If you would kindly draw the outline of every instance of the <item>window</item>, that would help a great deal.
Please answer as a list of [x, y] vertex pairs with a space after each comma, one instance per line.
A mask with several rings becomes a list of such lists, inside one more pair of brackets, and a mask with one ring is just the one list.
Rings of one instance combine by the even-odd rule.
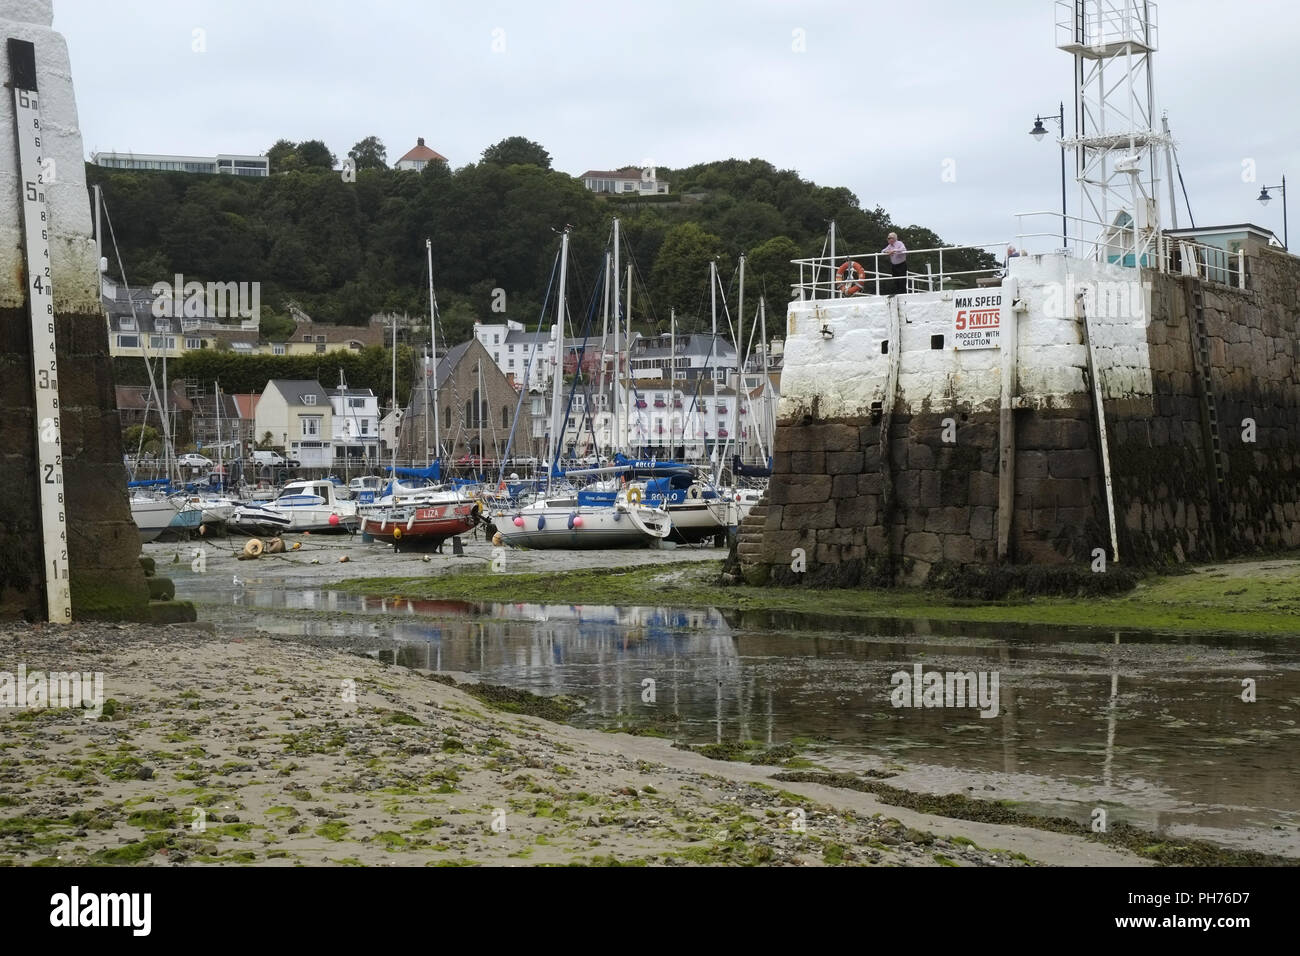
[[286, 355], [286, 346], [282, 342], [277, 344], [272, 344], [272, 355]]
[[202, 348], [202, 339], [195, 337], [185, 337], [185, 347], [190, 350]]
[[174, 350], [176, 346], [176, 338], [173, 336], [166, 336], [152, 335], [150, 338], [150, 348], [157, 349], [161, 349]]
[[500, 344], [500, 334], [493, 334], [493, 345], [495, 346]]
[[136, 323], [134, 317], [123, 317], [120, 322], [120, 328], [124, 331], [136, 331]]
[[508, 429], [510, 425], [510, 406], [502, 406], [502, 425], [503, 429]]
[[318, 343], [326, 343], [326, 335], [317, 335], [314, 340]]
[[360, 434], [367, 437], [370, 433], [370, 420], [364, 417], [360, 422]]
[[302, 395], [302, 402], [304, 405], [315, 406], [317, 397], [315, 394], [308, 393]]
[[134, 335], [118, 335], [118, 344], [119, 348], [131, 348], [133, 349], [138, 347], [138, 336]]
[[360, 397], [350, 397], [348, 400], [348, 406], [352, 408], [364, 408], [365, 404], [365, 399]]
[[500, 353], [496, 351], [493, 355], [493, 362], [499, 365], [500, 361]]
[[322, 341], [316, 344], [315, 350], [317, 354], [322, 354], [326, 352], [326, 346]]
[[451, 420], [452, 414], [450, 406], [445, 407], [444, 423], [444, 427], [449, 428], [451, 427]]
[[508, 361], [508, 368], [513, 369], [515, 366], [515, 360], [511, 357]]
[[321, 432], [321, 424], [322, 418], [319, 416], [304, 416], [300, 418], [303, 438], [315, 438], [319, 436]]

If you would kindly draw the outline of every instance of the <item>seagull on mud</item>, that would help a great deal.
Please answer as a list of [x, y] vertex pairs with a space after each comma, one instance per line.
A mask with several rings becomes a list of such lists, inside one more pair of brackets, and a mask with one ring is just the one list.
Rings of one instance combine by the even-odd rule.
[[234, 587], [239, 588], [243, 588], [243, 583], [238, 575], [234, 575], [232, 583]]

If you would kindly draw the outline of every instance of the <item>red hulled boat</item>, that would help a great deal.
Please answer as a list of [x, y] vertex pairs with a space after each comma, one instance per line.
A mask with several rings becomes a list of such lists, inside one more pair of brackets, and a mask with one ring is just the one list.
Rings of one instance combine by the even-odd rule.
[[461, 501], [438, 505], [398, 508], [362, 516], [360, 531], [378, 540], [392, 543], [396, 551], [438, 546], [449, 538], [472, 530], [481, 521], [481, 507], [476, 501]]

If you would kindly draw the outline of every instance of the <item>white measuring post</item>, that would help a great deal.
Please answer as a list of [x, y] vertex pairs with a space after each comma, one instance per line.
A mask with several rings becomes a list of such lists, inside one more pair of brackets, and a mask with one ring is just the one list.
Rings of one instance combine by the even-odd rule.
[[48, 620], [68, 623], [72, 618], [69, 577], [68, 543], [61, 447], [54, 309], [49, 242], [50, 223], [44, 183], [43, 137], [38, 100], [34, 44], [10, 37], [7, 42], [19, 158], [19, 183], [23, 212], [26, 289], [30, 310], [37, 449], [37, 476], [39, 491]]

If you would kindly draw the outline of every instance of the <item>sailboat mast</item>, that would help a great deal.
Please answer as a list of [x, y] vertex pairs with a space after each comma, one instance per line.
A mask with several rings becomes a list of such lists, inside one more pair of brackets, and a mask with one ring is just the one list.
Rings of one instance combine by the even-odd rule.
[[[765, 312], [765, 297], [760, 296], [760, 332], [762, 339], [762, 377], [761, 384], [762, 388], [763, 406], [762, 427], [765, 433], [769, 430], [767, 425], [769, 408], [768, 392], [769, 386], [769, 346], [766, 333]], [[767, 453], [767, 448], [771, 447], [770, 442], [763, 442], [764, 457]]]
[[626, 451], [622, 428], [621, 387], [622, 372], [621, 363], [621, 322], [619, 289], [620, 277], [620, 221], [616, 216], [613, 221], [613, 278], [614, 282], [613, 297], [614, 321], [614, 374], [613, 387], [614, 409], [614, 436], [613, 440], [615, 452]]
[[734, 390], [730, 419], [729, 442], [733, 436], [737, 447], [737, 454], [743, 458], [743, 451], [738, 433], [739, 405], [745, 365], [743, 323], [744, 325], [744, 298], [746, 257], [742, 252], [739, 263], [739, 282], [736, 349], [737, 355], [736, 386]]
[[669, 458], [676, 458], [676, 419], [674, 410], [677, 405], [677, 397], [675, 387], [675, 368], [676, 360], [675, 337], [675, 308], [670, 308], [670, 333], [669, 388], [670, 447]]
[[481, 364], [481, 358], [476, 362], [477, 380], [477, 393], [479, 400], [479, 407], [476, 411], [478, 420], [478, 455], [481, 459], [484, 453], [483, 436], [483, 419], [482, 408], [486, 403], [483, 391]]
[[216, 414], [217, 441], [216, 446], [218, 473], [223, 475], [223, 485], [224, 483], [224, 472], [222, 469], [222, 447], [221, 424], [221, 406], [219, 388], [219, 382], [214, 379], [214, 403]]
[[611, 260], [609, 252], [605, 252], [605, 258], [603, 282], [603, 314], [602, 333], [600, 343], [601, 355], [599, 383], [597, 393], [601, 398], [602, 403], [606, 400], [606, 373], [604, 356], [606, 345], [608, 341], [608, 330], [610, 314], [610, 280]]
[[392, 393], [392, 406], [394, 417], [393, 430], [392, 467], [394, 471], [393, 479], [395, 480], [395, 471], [397, 459], [397, 448], [398, 444], [400, 420], [397, 414], [397, 387], [396, 383], [397, 365], [397, 317], [394, 311], [393, 316], [392, 339], [392, 377], [391, 381]]
[[441, 451], [438, 416], [438, 382], [437, 378], [438, 362], [436, 347], [436, 325], [437, 309], [433, 283], [431, 239], [426, 238], [426, 246], [428, 261], [430, 306], [432, 387], [434, 439], [434, 449], [435, 457], [440, 459]]
[[[627, 273], [626, 332], [626, 339], [630, 353], [632, 341], [631, 323], [632, 319], [632, 307], [631, 303], [632, 291], [632, 265], [629, 261]], [[625, 405], [629, 412], [629, 435], [625, 445], [630, 444], [630, 420], [631, 410], [633, 406], [631, 396], [631, 373], [629, 360], [629, 372]]]
[[558, 461], [562, 435], [560, 428], [560, 393], [562, 385], [562, 354], [563, 334], [566, 304], [567, 265], [569, 242], [569, 231], [567, 225], [562, 234], [562, 241], [557, 320], [554, 330], [556, 340], [555, 365], [551, 379], [552, 389], [552, 448], [547, 479], [547, 488], [549, 495]]

